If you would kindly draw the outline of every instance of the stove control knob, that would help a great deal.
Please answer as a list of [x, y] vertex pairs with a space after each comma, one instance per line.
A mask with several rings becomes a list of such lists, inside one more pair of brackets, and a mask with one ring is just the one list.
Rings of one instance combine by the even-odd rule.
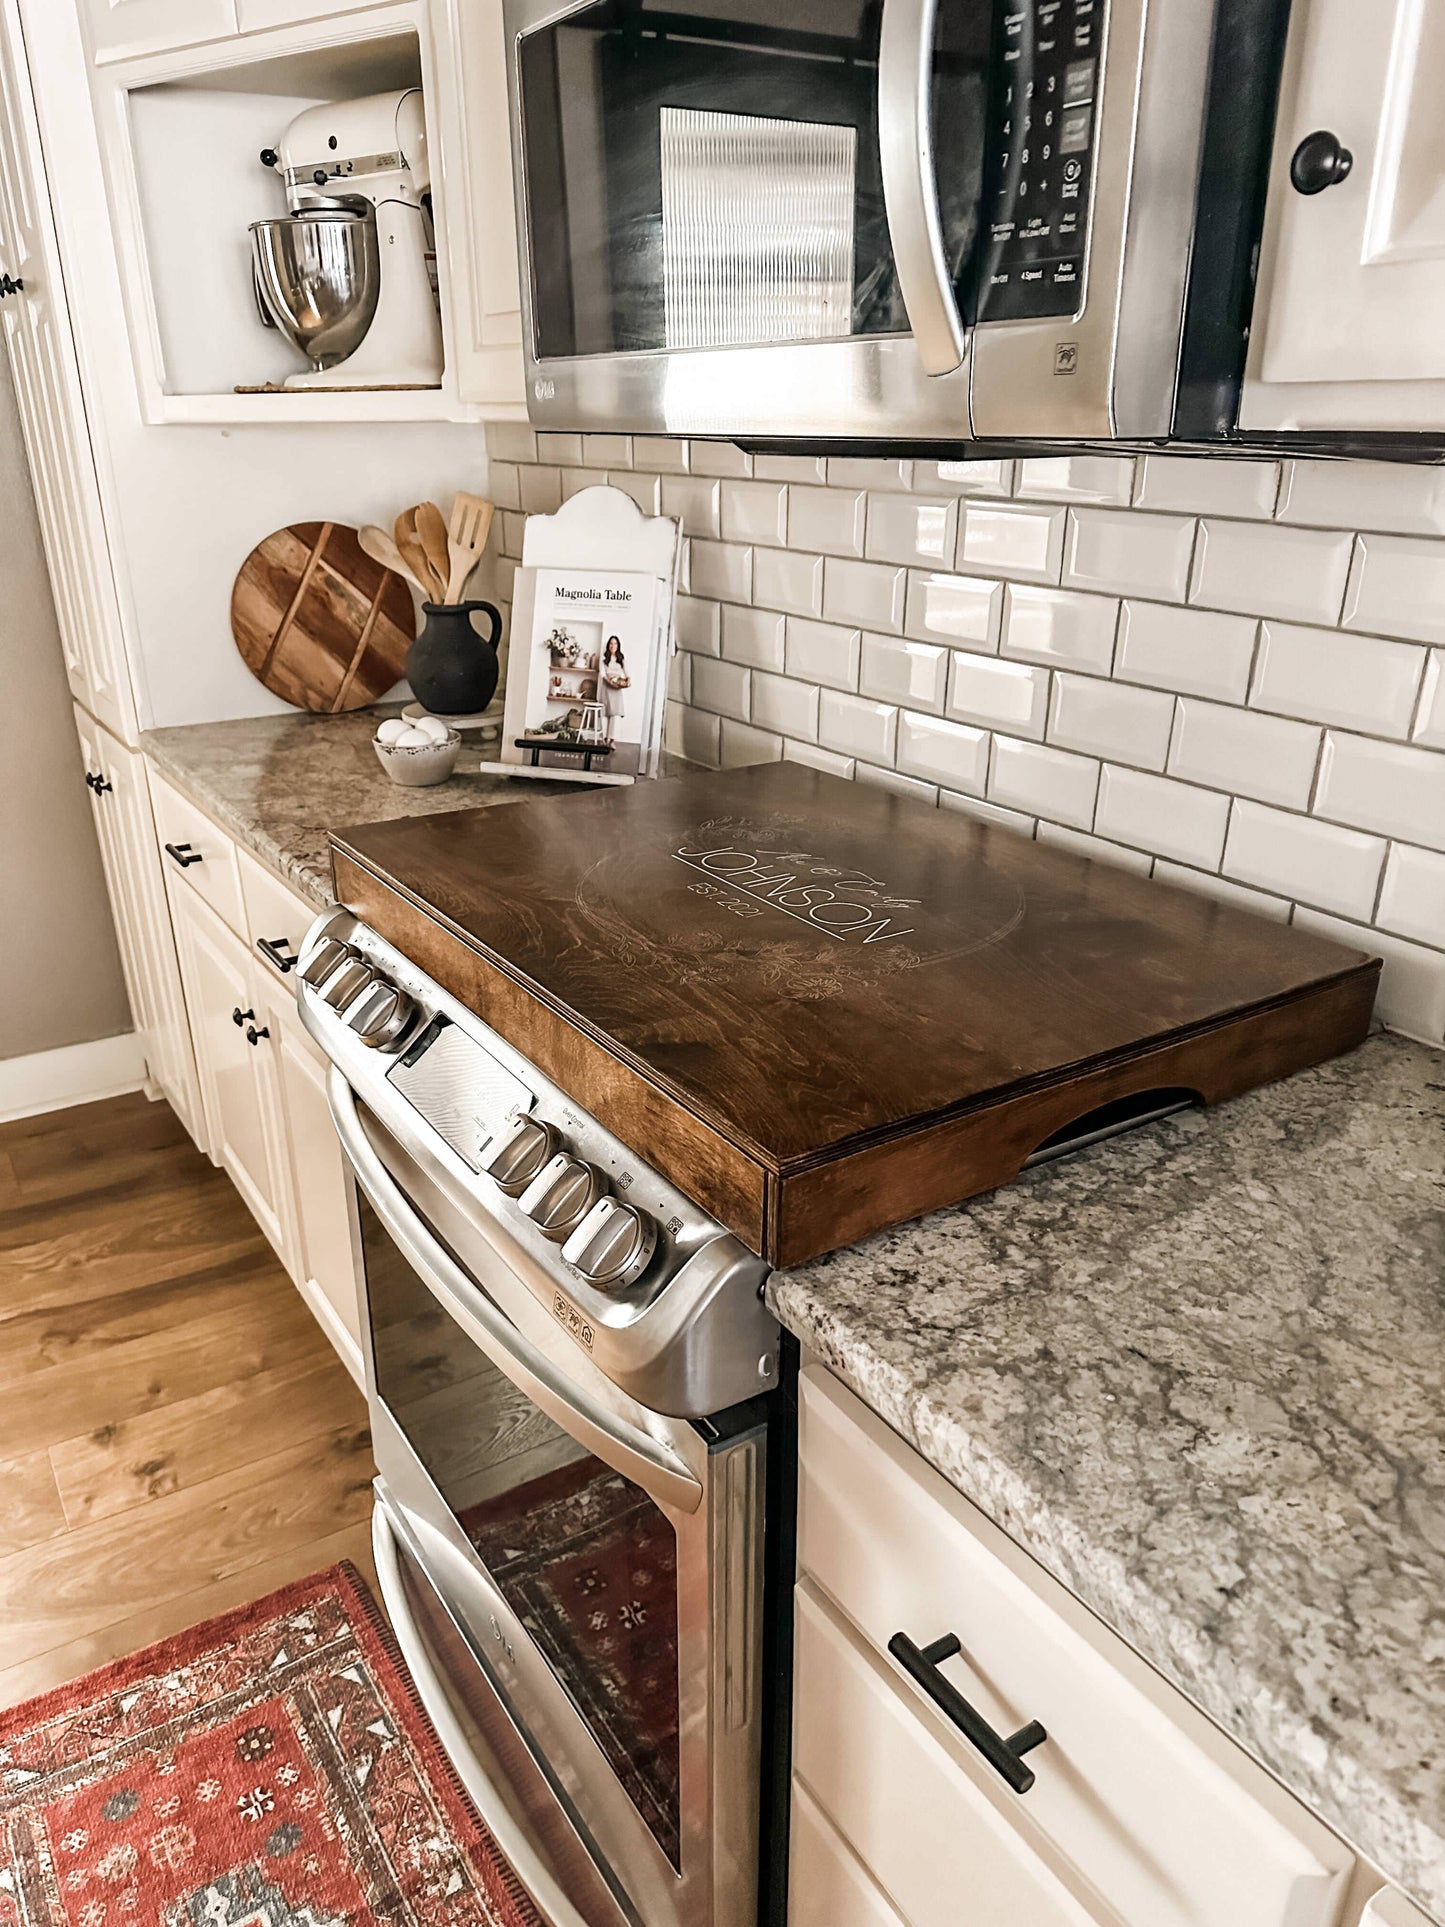
[[656, 1247], [657, 1231], [654, 1222], [634, 1206], [606, 1195], [600, 1198], [564, 1245], [562, 1257], [602, 1291], [620, 1291], [635, 1282], [646, 1268]]
[[395, 987], [378, 977], [348, 1006], [344, 1021], [363, 1043], [376, 1049], [389, 1050], [397, 1046], [411, 1022], [415, 1009], [411, 1000]]
[[320, 986], [321, 1001], [336, 1012], [345, 1012], [376, 980], [370, 967], [356, 956], [349, 956], [328, 974]]
[[520, 1208], [547, 1238], [559, 1244], [567, 1240], [595, 1205], [601, 1193], [601, 1176], [591, 1165], [564, 1152], [554, 1156], [521, 1195]]
[[322, 940], [314, 952], [301, 967], [299, 974], [301, 982], [312, 988], [319, 988], [330, 974], [353, 955], [347, 945], [334, 938], [327, 938]]
[[523, 1111], [516, 1111], [509, 1117], [500, 1135], [490, 1143], [485, 1154], [482, 1168], [508, 1196], [519, 1197], [542, 1172], [557, 1151], [559, 1139], [556, 1130], [542, 1119]]

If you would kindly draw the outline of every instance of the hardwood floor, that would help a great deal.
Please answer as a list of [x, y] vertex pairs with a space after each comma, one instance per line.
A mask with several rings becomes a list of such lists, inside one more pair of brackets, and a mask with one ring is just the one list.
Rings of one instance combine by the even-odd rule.
[[345, 1557], [373, 1579], [369, 1541], [371, 1458], [364, 1402], [226, 1177], [197, 1151], [168, 1107], [134, 1095], [0, 1126], [0, 1708]]

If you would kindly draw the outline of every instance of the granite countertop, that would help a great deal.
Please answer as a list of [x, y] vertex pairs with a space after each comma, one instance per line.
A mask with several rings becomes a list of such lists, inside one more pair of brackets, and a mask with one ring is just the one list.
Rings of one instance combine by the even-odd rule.
[[378, 821], [421, 816], [576, 792], [578, 786], [477, 773], [479, 757], [496, 758], [495, 738], [481, 751], [476, 736], [465, 738], [456, 775], [434, 788], [406, 789], [391, 783], [371, 745], [377, 722], [398, 709], [393, 705], [330, 716], [298, 713], [150, 730], [142, 735], [142, 748], [161, 772], [266, 865], [324, 908], [332, 900], [329, 831]]
[[772, 1278], [773, 1309], [936, 1468], [1421, 1905], [1445, 1920], [1445, 1055], [1381, 1034], [1349, 1056], [1206, 1113], [1188, 1112], [1027, 1174], [1015, 1185]]

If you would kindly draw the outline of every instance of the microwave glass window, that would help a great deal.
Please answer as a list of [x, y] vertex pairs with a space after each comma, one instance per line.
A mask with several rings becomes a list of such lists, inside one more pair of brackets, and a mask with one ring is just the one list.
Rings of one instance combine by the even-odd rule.
[[[885, 217], [879, 147], [878, 47], [881, 6], [869, 0], [598, 0], [524, 36], [519, 51], [525, 187], [536, 353], [539, 359], [904, 334], [908, 329]], [[992, 0], [939, 0], [933, 52], [932, 105], [940, 217], [949, 271], [965, 303], [971, 301], [982, 215], [988, 87], [996, 24]]]
[[491, 1577], [592, 1731], [614, 1772], [673, 1865], [679, 1866], [680, 1792], [677, 1551], [673, 1526], [646, 1494], [582, 1448], [508, 1380], [432, 1297], [363, 1198], [358, 1201], [376, 1389]]

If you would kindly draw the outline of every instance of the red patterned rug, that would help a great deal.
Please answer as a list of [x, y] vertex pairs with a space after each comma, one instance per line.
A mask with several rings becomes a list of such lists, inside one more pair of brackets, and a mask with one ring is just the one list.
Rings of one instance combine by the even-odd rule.
[[355, 1570], [341, 1564], [0, 1715], [0, 1927], [463, 1927], [541, 1927], [535, 1911], [462, 1793], [403, 1669], [389, 1631]]

